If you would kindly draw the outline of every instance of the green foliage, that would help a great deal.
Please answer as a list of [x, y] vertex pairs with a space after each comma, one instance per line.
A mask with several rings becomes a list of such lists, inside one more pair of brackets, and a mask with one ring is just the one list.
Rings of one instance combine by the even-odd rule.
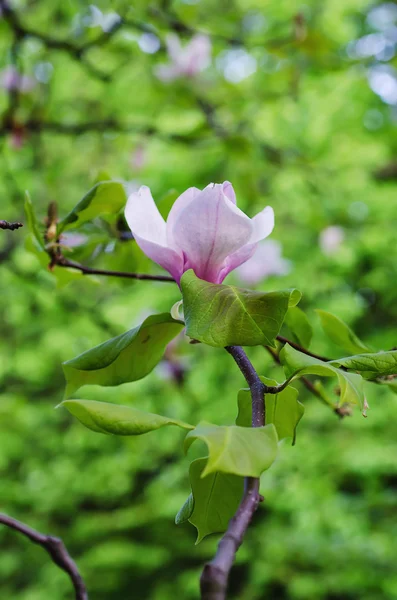
[[349, 326], [336, 316], [326, 311], [317, 309], [316, 311], [320, 318], [322, 327], [327, 336], [336, 344], [344, 350], [352, 354], [366, 352], [371, 352], [368, 348], [356, 335], [350, 328]]
[[112, 181], [103, 181], [96, 184], [58, 225], [58, 235], [64, 231], [71, 228], [75, 229], [78, 228], [86, 222], [91, 220], [99, 216], [117, 214], [125, 205], [127, 198], [123, 183]]
[[232, 474], [221, 472], [214, 472], [204, 475], [208, 458], [200, 458], [193, 461], [190, 466], [189, 474], [192, 491], [187, 500], [180, 510], [176, 518], [177, 525], [187, 520], [197, 528], [197, 537], [196, 544], [202, 541], [204, 537], [214, 533], [223, 533], [227, 528], [229, 521], [235, 513], [241, 500], [244, 489], [244, 478]]
[[291, 332], [294, 339], [298, 344], [307, 349], [309, 349], [313, 334], [313, 328], [305, 313], [297, 306], [292, 306], [287, 312], [285, 318], [285, 323]]
[[141, 435], [168, 425], [174, 425], [186, 429], [194, 429], [194, 427], [181, 421], [174, 419], [151, 413], [144, 412], [131, 407], [89, 400], [74, 400], [64, 400], [60, 406], [64, 406], [73, 415], [85, 426], [93, 431], [106, 434], [121, 435], [125, 436], [130, 435]]
[[379, 376], [395, 375], [397, 371], [397, 350], [384, 352], [372, 353], [357, 355], [339, 359], [332, 361], [332, 364], [338, 367], [343, 367], [349, 370], [360, 372], [363, 377], [372, 378]]
[[195, 276], [193, 270], [189, 270], [181, 277], [181, 284], [186, 332], [192, 338], [216, 347], [224, 347], [230, 345], [252, 346], [265, 344], [273, 345], [275, 338], [279, 332], [288, 308], [298, 303], [300, 298], [300, 292], [296, 290], [262, 293], [243, 289], [228, 285], [212, 284], [201, 280]]
[[251, 428], [236, 426], [218, 426], [203, 422], [187, 434], [185, 441], [185, 452], [196, 439], [203, 441], [207, 445], [209, 453], [207, 462], [201, 476], [205, 477], [210, 474], [218, 471], [243, 476], [258, 477], [271, 466], [276, 457], [278, 440], [276, 429], [272, 423], [263, 427]]
[[151, 372], [163, 355], [166, 345], [183, 329], [183, 324], [174, 320], [168, 313], [149, 316], [140, 326], [109, 340], [85, 352], [77, 357], [63, 363], [64, 372], [67, 383], [65, 394], [67, 398], [84, 385], [92, 385], [113, 386], [141, 379]]
[[[277, 394], [266, 394], [265, 399], [265, 408], [266, 406], [265, 421], [266, 425], [271, 423], [275, 426], [279, 440], [290, 437], [292, 438], [292, 443], [295, 444], [296, 438], [296, 429], [304, 413], [304, 407], [302, 403], [298, 401], [298, 390], [291, 386], [289, 386]], [[251, 427], [252, 411], [252, 406], [251, 395], [249, 389], [241, 389], [238, 394], [238, 415], [236, 421], [236, 425], [247, 427]], [[261, 381], [269, 386], [273, 386], [278, 385], [276, 381], [261, 376]]]
[[44, 250], [44, 246], [43, 235], [41, 234], [30, 196], [27, 191], [25, 194], [25, 201], [24, 208], [29, 230], [34, 241], [37, 245], [39, 249]]
[[290, 381], [308, 374], [312, 374], [327, 377], [337, 377], [340, 388], [340, 403], [357, 404], [362, 409], [364, 405], [363, 382], [362, 377], [357, 374], [348, 373], [337, 368], [330, 363], [321, 361], [296, 350], [286, 343], [280, 354], [280, 359], [284, 367], [285, 374]]

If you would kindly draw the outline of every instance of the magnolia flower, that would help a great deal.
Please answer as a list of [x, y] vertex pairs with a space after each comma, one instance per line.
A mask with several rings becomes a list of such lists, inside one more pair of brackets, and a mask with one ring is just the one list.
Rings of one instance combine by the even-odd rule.
[[0, 84], [5, 90], [10, 91], [18, 91], [22, 93], [27, 93], [31, 91], [36, 84], [35, 80], [31, 77], [20, 74], [14, 66], [9, 66], [2, 71], [0, 75]]
[[251, 219], [237, 208], [235, 194], [231, 183], [225, 182], [221, 184], [210, 184], [202, 191], [194, 187], [188, 189], [176, 200], [165, 222], [159, 212], [148, 187], [144, 186], [129, 196], [125, 212], [125, 217], [136, 241], [145, 254], [169, 272], [178, 283], [183, 273], [192, 268], [198, 278], [214, 283], [221, 283], [228, 273], [249, 259], [254, 253], [260, 240], [264, 239], [272, 232], [274, 225], [274, 215], [272, 207], [267, 207]]
[[161, 80], [166, 82], [174, 80], [181, 77], [193, 77], [208, 67], [211, 61], [211, 42], [207, 35], [200, 34], [194, 35], [188, 44], [183, 48], [178, 37], [173, 34], [169, 34], [166, 39], [167, 52], [170, 59], [170, 64], [160, 65], [155, 69], [156, 76]]
[[345, 238], [345, 234], [343, 228], [339, 226], [330, 226], [321, 231], [319, 238], [319, 243], [320, 247], [324, 254], [329, 255], [335, 254], [339, 249]]
[[273, 240], [266, 240], [258, 245], [258, 249], [252, 257], [237, 269], [236, 273], [241, 281], [249, 285], [253, 285], [272, 275], [285, 275], [289, 273], [291, 269], [291, 262], [282, 257], [282, 246], [280, 242]]

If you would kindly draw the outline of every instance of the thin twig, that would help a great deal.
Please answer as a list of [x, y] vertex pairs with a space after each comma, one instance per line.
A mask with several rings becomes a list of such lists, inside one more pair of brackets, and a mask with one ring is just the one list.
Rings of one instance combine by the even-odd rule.
[[24, 226], [23, 225], [21, 222], [9, 222], [4, 220], [0, 220], [0, 229], [6, 230], [10, 230], [12, 231], [20, 228]]
[[41, 546], [46, 550], [55, 564], [67, 573], [73, 585], [75, 592], [75, 600], [88, 600], [88, 594], [83, 580], [74, 561], [69, 554], [64, 544], [61, 539], [48, 535], [43, 534], [33, 529], [21, 522], [4, 514], [0, 514], [0, 523], [12, 529], [21, 533], [31, 540], [32, 542]]
[[284, 344], [288, 344], [294, 348], [295, 349], [309, 356], [324, 362], [328, 362], [332, 360], [332, 359], [324, 357], [320, 355], [315, 354], [298, 344], [282, 336], [279, 335], [275, 338], [279, 341]]
[[71, 268], [79, 271], [85, 275], [94, 275], [115, 277], [142, 280], [169, 282], [176, 282], [172, 277], [163, 275], [154, 275], [133, 273], [127, 272], [98, 269], [88, 267], [67, 259], [63, 257], [63, 256], [51, 264], [52, 267], [56, 265], [62, 267]]
[[[249, 477], [246, 482], [244, 495], [236, 513], [230, 522], [226, 532], [220, 541], [215, 557], [205, 565], [200, 579], [201, 595], [202, 600], [225, 600], [229, 574], [234, 562], [236, 553], [243, 541], [244, 536], [261, 499], [259, 492], [260, 479]], [[253, 366], [242, 348], [237, 346], [230, 346], [225, 349], [231, 354], [244, 376], [251, 391], [252, 405], [252, 427], [262, 427], [265, 422], [265, 406], [264, 397], [267, 387], [260, 379]]]

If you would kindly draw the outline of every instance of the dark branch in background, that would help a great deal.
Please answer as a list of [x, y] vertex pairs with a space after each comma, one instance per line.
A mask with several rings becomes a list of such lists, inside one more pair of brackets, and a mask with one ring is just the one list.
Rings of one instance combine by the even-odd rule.
[[43, 547], [48, 553], [55, 564], [67, 573], [73, 585], [75, 592], [75, 600], [88, 600], [88, 594], [83, 580], [74, 561], [69, 554], [64, 544], [61, 539], [48, 535], [43, 534], [31, 528], [23, 523], [4, 514], [0, 514], [0, 523], [26, 536], [30, 541]]
[[[214, 559], [205, 565], [200, 579], [201, 595], [202, 600], [225, 600], [229, 574], [234, 562], [236, 553], [243, 541], [244, 536], [261, 499], [259, 492], [260, 479], [248, 477], [246, 481], [244, 496], [235, 515], [231, 520], [227, 530], [221, 539]], [[262, 427], [265, 422], [265, 407], [264, 396], [267, 391], [267, 386], [263, 384], [250, 361], [242, 348], [237, 346], [230, 346], [225, 349], [231, 354], [245, 378], [250, 389], [252, 401], [252, 427]]]
[[10, 230], [12, 231], [20, 228], [23, 227], [23, 224], [19, 222], [9, 222], [4, 220], [0, 220], [0, 229], [6, 230]]
[[85, 275], [94, 275], [115, 277], [139, 280], [145, 280], [167, 282], [171, 282], [175, 283], [175, 280], [170, 276], [142, 274], [117, 271], [112, 271], [87, 267], [63, 257], [52, 262], [50, 266], [52, 267], [56, 265], [62, 267], [71, 268], [79, 271]]

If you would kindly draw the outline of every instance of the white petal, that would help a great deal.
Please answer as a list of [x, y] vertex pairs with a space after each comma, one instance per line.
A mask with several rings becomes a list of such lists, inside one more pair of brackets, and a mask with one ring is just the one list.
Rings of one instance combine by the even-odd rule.
[[255, 216], [251, 221], [253, 225], [253, 232], [251, 237], [249, 241], [251, 243], [256, 243], [261, 240], [267, 237], [272, 231], [274, 227], [274, 213], [273, 209], [269, 206], [268, 206]]
[[228, 274], [229, 273], [250, 259], [254, 254], [257, 248], [257, 244], [247, 244], [226, 258], [224, 265], [219, 275], [219, 279], [216, 283], [221, 283]]
[[153, 200], [150, 190], [147, 186], [142, 186], [138, 192], [134, 193], [129, 196], [125, 212], [125, 217], [137, 243], [142, 250], [146, 255], [165, 269], [179, 282], [183, 267], [183, 255], [167, 247], [166, 234], [166, 224]]
[[155, 242], [166, 247], [166, 224], [157, 207], [154, 201], [149, 187], [142, 185], [138, 191], [133, 193], [129, 196], [125, 210], [125, 218], [134, 236], [139, 236], [140, 238]]
[[189, 188], [178, 197], [174, 203], [168, 215], [166, 227], [167, 237], [167, 241], [170, 246], [173, 247], [175, 246], [175, 241], [172, 233], [174, 225], [179, 215], [201, 192], [198, 188], [194, 187]]
[[232, 185], [229, 181], [225, 181], [222, 185], [223, 185], [223, 191], [225, 195], [229, 198], [229, 200], [236, 204], [236, 195], [234, 191], [234, 189]]

